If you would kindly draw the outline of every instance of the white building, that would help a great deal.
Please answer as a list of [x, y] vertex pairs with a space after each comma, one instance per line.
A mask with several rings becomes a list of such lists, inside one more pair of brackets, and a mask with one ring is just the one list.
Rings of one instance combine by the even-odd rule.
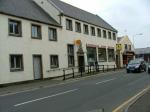
[[[17, 82], [55, 77], [62, 75], [62, 71], [58, 70], [58, 69], [76, 66], [88, 65], [97, 62], [100, 64], [111, 65], [115, 65], [115, 50], [117, 31], [110, 25], [98, 16], [82, 10], [65, 3], [58, 0], [1, 0], [0, 3], [0, 61], [0, 84], [12, 83]], [[50, 70], [55, 70], [53, 71], [47, 72]]]

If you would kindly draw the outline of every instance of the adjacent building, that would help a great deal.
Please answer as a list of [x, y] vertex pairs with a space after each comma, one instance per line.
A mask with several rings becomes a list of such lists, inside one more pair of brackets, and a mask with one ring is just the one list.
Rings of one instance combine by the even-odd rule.
[[136, 58], [143, 58], [146, 62], [150, 62], [150, 47], [146, 47], [148, 48], [139, 48], [135, 49], [135, 54]]
[[[0, 61], [0, 84], [12, 83], [17, 82], [55, 77], [62, 75], [62, 71], [60, 71], [61, 68], [65, 68], [93, 64], [98, 61], [98, 64], [113, 65], [115, 64], [115, 58], [117, 30], [115, 29], [99, 16], [90, 13], [80, 9], [58, 0], [1, 0], [0, 3]], [[128, 51], [133, 51], [132, 46], [130, 46]]]
[[127, 66], [125, 65], [129, 63], [128, 62], [132, 59], [134, 59], [135, 54], [134, 49], [134, 47], [128, 36], [126, 35], [127, 36], [118, 37], [117, 40], [117, 44], [120, 44], [121, 45], [121, 49], [119, 53], [119, 55], [117, 52], [116, 60], [116, 64], [121, 67]]

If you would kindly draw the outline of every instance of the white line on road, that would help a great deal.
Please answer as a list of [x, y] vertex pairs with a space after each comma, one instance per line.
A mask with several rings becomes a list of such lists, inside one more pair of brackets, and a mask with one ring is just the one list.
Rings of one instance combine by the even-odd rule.
[[98, 85], [98, 84], [102, 84], [108, 82], [115, 80], [117, 78], [113, 78], [113, 79], [106, 80], [99, 82], [95, 83]]
[[52, 95], [40, 98], [28, 101], [14, 105], [14, 107], [22, 106], [23, 105], [31, 103], [38, 101], [39, 101], [50, 98], [54, 97], [65, 94], [73, 92], [78, 90], [79, 89], [74, 89], [72, 90], [71, 90], [59, 93]]

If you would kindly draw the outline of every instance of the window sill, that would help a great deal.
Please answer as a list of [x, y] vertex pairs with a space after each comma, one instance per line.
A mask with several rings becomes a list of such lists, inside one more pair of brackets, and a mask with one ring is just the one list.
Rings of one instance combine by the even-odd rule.
[[42, 38], [40, 37], [30, 37], [33, 39], [42, 40]]
[[22, 35], [20, 34], [9, 34], [9, 36], [18, 37], [22, 37]]
[[66, 30], [70, 31], [74, 31], [71, 29], [66, 29]]
[[49, 39], [49, 41], [57, 42], [58, 40], [57, 39], [55, 40]]
[[24, 69], [10, 69], [10, 72], [20, 72], [24, 71]]

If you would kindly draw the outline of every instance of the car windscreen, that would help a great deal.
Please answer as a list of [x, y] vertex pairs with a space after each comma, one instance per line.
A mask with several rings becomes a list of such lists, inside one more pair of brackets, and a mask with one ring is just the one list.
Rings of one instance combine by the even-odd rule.
[[142, 62], [139, 60], [132, 60], [128, 63], [131, 65], [132, 64], [140, 64]]

